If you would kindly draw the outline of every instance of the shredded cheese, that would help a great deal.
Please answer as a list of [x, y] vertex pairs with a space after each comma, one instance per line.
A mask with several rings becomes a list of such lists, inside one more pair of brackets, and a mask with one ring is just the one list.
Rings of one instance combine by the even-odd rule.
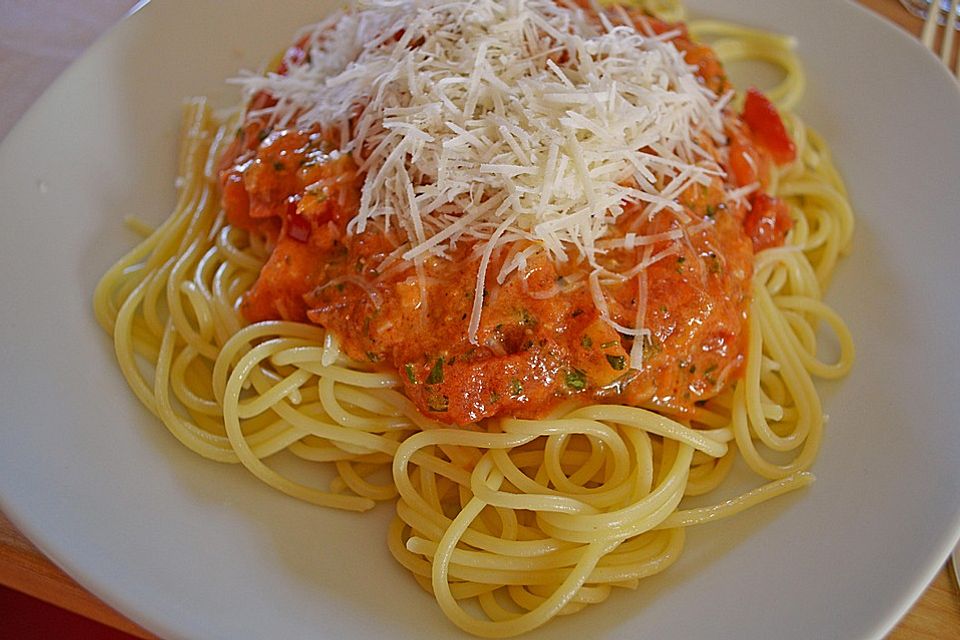
[[[419, 266], [429, 257], [443, 257], [462, 237], [482, 242], [469, 339], [476, 344], [487, 266], [494, 250], [517, 240], [534, 243], [557, 261], [586, 260], [594, 270], [589, 282], [596, 306], [604, 319], [612, 324], [599, 282], [601, 241], [627, 206], [642, 205], [650, 216], [667, 209], [683, 224], [691, 221], [675, 198], [693, 184], [706, 184], [724, 171], [697, 140], [723, 141], [723, 111], [729, 96], [717, 96], [703, 85], [666, 34], [658, 36], [638, 32], [623, 13], [591, 18], [585, 11], [546, 0], [367, 0], [354, 10], [332, 17], [302, 33], [305, 55], [287, 55], [285, 74], [248, 75], [241, 79], [249, 96], [266, 90], [277, 102], [249, 116], [265, 118], [278, 127], [322, 128], [341, 132], [343, 151], [353, 153], [365, 175], [359, 211], [347, 230], [359, 234], [375, 223], [380, 228], [399, 228], [407, 237], [402, 258]], [[530, 252], [523, 252], [497, 273], [498, 282], [524, 263]], [[643, 337], [641, 311], [637, 327], [614, 326], [625, 335]], [[650, 242], [633, 234], [621, 246], [641, 246]], [[630, 364], [637, 365], [637, 349], [633, 351]]]

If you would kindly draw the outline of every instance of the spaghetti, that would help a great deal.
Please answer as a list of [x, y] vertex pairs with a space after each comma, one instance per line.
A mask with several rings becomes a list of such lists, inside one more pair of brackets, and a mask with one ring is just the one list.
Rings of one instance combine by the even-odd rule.
[[[712, 20], [689, 25], [691, 35], [709, 41], [723, 63], [758, 58], [782, 68], [785, 79], [768, 93], [780, 107], [796, 149], [795, 161], [770, 167], [767, 191], [786, 202], [792, 224], [785, 244], [762, 249], [753, 257], [742, 361], [732, 366], [727, 382], [677, 411], [591, 400], [581, 392], [558, 396], [535, 415], [504, 411], [454, 427], [444, 412], [428, 410], [410, 394], [404, 369], [392, 371], [376, 358], [358, 359], [345, 353], [349, 337], [310, 323], [271, 319], [248, 323], [239, 310], [275, 249], [275, 237], [231, 225], [220, 203], [220, 172], [240, 121], [237, 116], [218, 118], [202, 98], [186, 106], [180, 154], [177, 204], [171, 216], [106, 273], [95, 292], [95, 315], [113, 338], [120, 367], [137, 397], [188, 448], [211, 460], [243, 464], [253, 475], [282, 492], [318, 505], [358, 511], [395, 499], [396, 516], [387, 535], [390, 551], [460, 629], [485, 637], [512, 637], [606, 599], [615, 587], [629, 588], [670, 566], [682, 551], [685, 527], [730, 516], [759, 502], [811, 483], [810, 468], [822, 440], [823, 414], [812, 378], [842, 378], [853, 363], [853, 343], [845, 324], [821, 299], [835, 264], [851, 242], [853, 214], [825, 143], [790, 110], [803, 93], [804, 79], [790, 39]], [[683, 497], [709, 494], [722, 484], [738, 454], [766, 484], [712, 507], [684, 508]], [[286, 454], [332, 469], [334, 476], [326, 488], [280, 473], [267, 461]], [[826, 324], [840, 343], [836, 362], [821, 361], [816, 329]], [[679, 4], [654, 2], [670, 20], [681, 19]], [[429, 368], [410, 376], [416, 380], [433, 373]]]

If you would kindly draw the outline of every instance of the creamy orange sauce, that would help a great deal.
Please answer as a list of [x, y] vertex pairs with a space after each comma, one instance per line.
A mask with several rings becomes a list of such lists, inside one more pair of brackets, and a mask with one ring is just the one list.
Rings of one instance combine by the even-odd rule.
[[[758, 192], [749, 211], [726, 196], [731, 189], [756, 181], [765, 184], [771, 156], [744, 121], [731, 113], [727, 126], [730, 148], [715, 151], [726, 163], [728, 179], [686, 191], [679, 200], [692, 220], [680, 242], [665, 240], [643, 247], [611, 250], [599, 260], [609, 271], [622, 272], [673, 247], [674, 252], [646, 267], [645, 276], [603, 284], [611, 321], [633, 328], [640, 307], [651, 338], [644, 344], [642, 370], [630, 370], [631, 337], [619, 334], [597, 311], [586, 279], [592, 269], [581, 262], [557, 263], [538, 253], [499, 285], [496, 274], [511, 255], [509, 246], [495, 252], [488, 267], [477, 345], [467, 338], [479, 264], [478, 248], [462, 242], [446, 258], [426, 258], [418, 275], [415, 265], [390, 257], [405, 239], [379, 229], [350, 234], [346, 225], [357, 212], [362, 177], [350, 155], [338, 154], [318, 131], [272, 130], [256, 119], [247, 121], [223, 159], [221, 181], [225, 211], [232, 225], [267, 235], [274, 248], [259, 277], [242, 302], [243, 315], [251, 322], [276, 318], [315, 323], [335, 333], [348, 356], [397, 371], [407, 394], [423, 413], [446, 423], [465, 424], [496, 415], [538, 417], [569, 396], [652, 407], [676, 415], [688, 414], [697, 403], [715, 395], [740, 375], [746, 347], [747, 317], [754, 250], [782, 243], [789, 226], [788, 212], [779, 200]], [[627, 232], [648, 236], [678, 228], [677, 216], [664, 211], [649, 218], [638, 208], [623, 214], [606, 239], [623, 238]], [[674, 41], [708, 86], [720, 92], [728, 86], [721, 67], [709, 49], [691, 42], [683, 29]], [[653, 30], [662, 31], [667, 25], [636, 16]]]

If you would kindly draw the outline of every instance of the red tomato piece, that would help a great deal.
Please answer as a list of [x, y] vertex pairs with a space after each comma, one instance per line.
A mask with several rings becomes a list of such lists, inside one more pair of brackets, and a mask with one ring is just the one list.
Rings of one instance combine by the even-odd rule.
[[302, 215], [295, 213], [288, 216], [286, 220], [287, 224], [286, 229], [287, 234], [290, 238], [299, 242], [307, 242], [310, 237], [312, 229], [310, 222]]
[[784, 243], [786, 235], [793, 226], [788, 207], [784, 201], [779, 198], [763, 193], [756, 193], [751, 200], [751, 208], [745, 218], [743, 223], [745, 231], [752, 241], [755, 253], [767, 248], [780, 246]]
[[782, 165], [793, 161], [796, 156], [796, 146], [789, 136], [781, 118], [776, 108], [768, 98], [755, 88], [750, 88], [747, 93], [743, 113], [743, 119], [750, 129], [758, 143], [762, 145], [770, 152], [773, 159], [776, 163]]

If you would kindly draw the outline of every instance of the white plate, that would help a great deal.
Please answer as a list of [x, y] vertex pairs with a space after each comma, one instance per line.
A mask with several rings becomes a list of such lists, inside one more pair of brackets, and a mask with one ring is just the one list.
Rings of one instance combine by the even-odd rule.
[[[265, 58], [286, 44], [297, 25], [315, 18], [318, 3], [302, 0], [271, 12], [262, 1], [173, 0], [149, 4], [99, 42], [48, 91], [2, 144], [0, 162], [3, 226], [0, 235], [0, 353], [0, 507], [43, 550], [92, 591], [149, 629], [170, 638], [425, 637], [458, 635], [433, 602], [389, 556], [384, 543], [391, 506], [366, 515], [336, 513], [299, 503], [261, 485], [241, 469], [202, 461], [176, 443], [136, 402], [117, 371], [109, 341], [95, 324], [89, 303], [97, 277], [135, 240], [121, 223], [127, 212], [158, 222], [170, 208], [180, 97], [205, 93], [224, 106], [237, 98], [222, 79]], [[811, 85], [800, 110], [831, 142], [859, 215], [854, 252], [840, 267], [828, 300], [848, 319], [858, 345], [858, 363], [848, 379], [822, 387], [830, 420], [813, 488], [690, 532], [686, 553], [673, 569], [578, 615], [558, 621], [530, 636], [736, 638], [880, 637], [892, 626], [942, 565], [960, 530], [960, 384], [959, 215], [960, 92], [920, 45], [854, 4], [831, 0], [690, 0], [705, 13], [797, 35]]]

